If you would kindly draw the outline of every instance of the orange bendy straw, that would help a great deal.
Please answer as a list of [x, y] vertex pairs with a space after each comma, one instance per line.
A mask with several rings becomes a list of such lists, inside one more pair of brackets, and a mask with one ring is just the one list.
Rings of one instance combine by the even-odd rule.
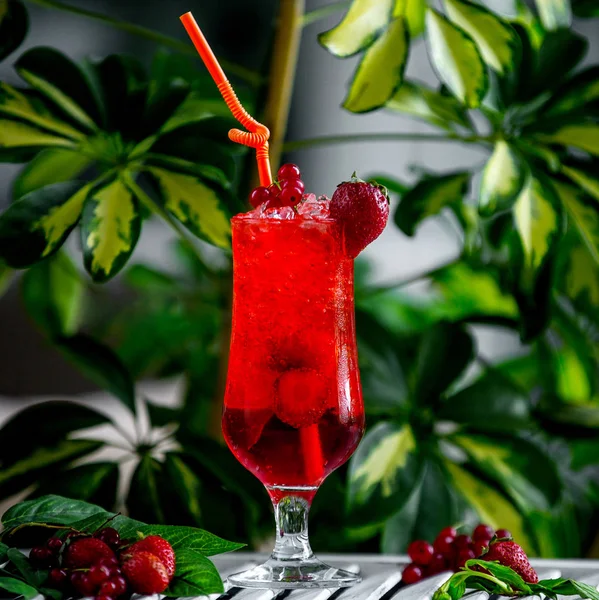
[[186, 12], [180, 19], [200, 56], [217, 86], [223, 98], [234, 117], [249, 131], [242, 131], [238, 129], [230, 129], [229, 138], [234, 142], [255, 148], [258, 171], [261, 185], [267, 187], [272, 184], [272, 178], [269, 157], [269, 147], [268, 140], [270, 136], [270, 132], [268, 128], [251, 117], [241, 104], [218, 61], [191, 12]]

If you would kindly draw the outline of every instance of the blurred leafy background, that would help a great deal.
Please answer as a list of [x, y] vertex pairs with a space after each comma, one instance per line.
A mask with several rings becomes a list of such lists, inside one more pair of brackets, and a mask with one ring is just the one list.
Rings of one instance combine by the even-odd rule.
[[[273, 128], [273, 156], [343, 143], [411, 141], [479, 147], [485, 159], [467, 169], [434, 172], [425, 160], [413, 166], [410, 181], [393, 172], [370, 173], [393, 192], [393, 226], [411, 238], [429, 220], [443, 217], [459, 239], [460, 255], [434, 269], [394, 283], [376, 284], [368, 261], [356, 263], [356, 306], [362, 379], [368, 416], [368, 431], [353, 459], [325, 482], [314, 503], [311, 532], [317, 550], [402, 552], [411, 538], [430, 538], [446, 524], [485, 521], [511, 530], [532, 555], [565, 557], [596, 555], [599, 520], [599, 344], [599, 65], [583, 63], [589, 42], [574, 26], [599, 14], [593, 0], [486, 1], [359, 0], [336, 2], [306, 13], [300, 0], [281, 0], [264, 19], [264, 46], [254, 68], [224, 63], [247, 107]], [[0, 51], [19, 79], [0, 82], [0, 161], [24, 165], [12, 183], [10, 204], [0, 217], [0, 279], [5, 290], [17, 278], [24, 308], [51, 345], [127, 409], [124, 419], [83, 402], [47, 400], [14, 413], [0, 428], [0, 498], [58, 493], [125, 510], [139, 520], [206, 526], [219, 535], [260, 544], [272, 527], [266, 494], [220, 442], [219, 422], [230, 322], [231, 271], [228, 218], [243, 209], [254, 179], [252, 157], [225, 141], [231, 118], [186, 41], [58, 0], [0, 0]], [[329, 89], [348, 114], [387, 110], [429, 124], [425, 133], [402, 130], [319, 136], [283, 142], [301, 29], [334, 15], [339, 24], [318, 34], [319, 43], [335, 57], [361, 56], [347, 90]], [[35, 5], [100, 21], [153, 44], [154, 55], [149, 65], [120, 53], [76, 63], [54, 47], [19, 48], [27, 33], [29, 8]], [[138, 260], [135, 250], [141, 231], [159, 219], [177, 233], [165, 267]], [[475, 333], [478, 326], [518, 333], [520, 350], [505, 360], [489, 361], [480, 351]], [[138, 380], [176, 376], [185, 381], [176, 406], [166, 406], [135, 391]], [[407, 75], [408, 59], [426, 52], [438, 81], [430, 87]], [[118, 294], [106, 282], [117, 277]]]

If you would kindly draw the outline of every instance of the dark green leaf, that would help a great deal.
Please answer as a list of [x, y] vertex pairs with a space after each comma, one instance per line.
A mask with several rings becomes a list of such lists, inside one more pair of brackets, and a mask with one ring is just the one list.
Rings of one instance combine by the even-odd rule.
[[572, 8], [574, 13], [577, 17], [586, 18], [591, 18], [599, 16], [599, 7], [596, 2], [596, 0], [571, 0]]
[[5, 562], [7, 553], [9, 546], [5, 544], [0, 542], [0, 562]]
[[24, 304], [29, 315], [44, 332], [50, 336], [72, 335], [78, 328], [82, 306], [84, 287], [81, 277], [66, 253], [59, 252], [53, 256], [35, 265], [26, 272], [21, 281]]
[[162, 465], [149, 455], [145, 455], [141, 459], [132, 477], [127, 500], [127, 504], [130, 513], [133, 518], [148, 522], [163, 523], [165, 522], [161, 496], [163, 480]]
[[421, 180], [409, 191], [403, 195], [397, 208], [394, 216], [397, 226], [405, 233], [410, 236], [414, 235], [417, 225], [426, 218], [438, 214], [442, 209], [462, 202], [467, 191], [470, 174], [466, 172], [456, 172], [445, 175], [427, 177]]
[[139, 264], [135, 264], [128, 269], [124, 274], [124, 279], [129, 286], [136, 288], [142, 291], [151, 291], [151, 293], [173, 291], [177, 283], [176, 279], [169, 273], [153, 268], [147, 265]]
[[595, 256], [591, 253], [586, 245], [581, 242], [569, 247], [566, 256], [566, 265], [563, 271], [563, 280], [561, 284], [561, 288], [573, 302], [577, 309], [590, 316], [596, 315], [599, 307], [599, 273]]
[[577, 123], [565, 124], [550, 132], [544, 133], [540, 132], [534, 135], [540, 141], [551, 145], [556, 144], [576, 148], [599, 157], [599, 126], [593, 122], [581, 122]]
[[94, 93], [89, 82], [81, 69], [73, 62], [57, 50], [49, 47], [38, 47], [30, 50], [23, 54], [15, 64], [15, 69], [24, 80], [40, 92], [67, 116], [90, 130], [95, 130], [101, 119], [99, 107]]
[[200, 502], [201, 488], [202, 488], [200, 479], [178, 455], [169, 452], [165, 457], [164, 465], [165, 479], [167, 483], [180, 501], [185, 510], [197, 525], [202, 524], [202, 513]]
[[133, 252], [141, 231], [141, 219], [137, 200], [122, 180], [118, 178], [108, 184], [96, 189], [87, 197], [83, 210], [81, 229], [81, 236], [85, 266], [95, 282], [103, 282], [113, 277], [125, 264]]
[[224, 590], [222, 581], [218, 572], [212, 562], [201, 554], [191, 549], [183, 549], [178, 551], [176, 555], [177, 563], [177, 569], [175, 577], [165, 592], [166, 597], [175, 597], [180, 596], [185, 597], [198, 596], [202, 596], [210, 594], [221, 594]]
[[466, 562], [466, 566], [470, 569], [475, 566], [484, 568], [501, 581], [510, 585], [513, 589], [525, 592], [530, 592], [530, 589], [528, 585], [518, 573], [511, 568], [494, 561], [486, 561], [483, 559], [472, 559]]
[[22, 552], [16, 548], [9, 548], [7, 552], [7, 558], [17, 569], [24, 579], [26, 583], [34, 585], [35, 576], [35, 572], [32, 565]]
[[422, 404], [436, 403], [440, 395], [463, 373], [474, 357], [474, 346], [472, 338], [462, 327], [444, 323], [440, 323], [425, 334], [420, 345], [414, 376], [413, 392], [416, 401]]
[[367, 177], [367, 181], [376, 182], [377, 184], [385, 186], [389, 192], [401, 195], [410, 189], [409, 185], [389, 176], [381, 174], [372, 174]]
[[558, 88], [544, 107], [544, 113], [551, 117], [571, 113], [584, 112], [589, 106], [593, 106], [599, 102], [599, 66], [595, 65], [581, 71], [577, 73], [568, 79]]
[[599, 211], [599, 179], [593, 173], [586, 169], [580, 168], [576, 168], [566, 165], [561, 166], [562, 171], [571, 181], [575, 183], [587, 194], [597, 201], [597, 208]]
[[[484, 431], [511, 431], [524, 428], [530, 425], [530, 399], [515, 385], [505, 376], [493, 370], [488, 370], [472, 384], [447, 399], [438, 413], [438, 418], [455, 422]], [[485, 402], [479, 402], [484, 396]]]
[[107, 511], [102, 510], [99, 512], [94, 513], [88, 517], [69, 523], [72, 528], [87, 533], [94, 533], [109, 522], [111, 527], [115, 528], [120, 534], [122, 538], [137, 538], [137, 532], [146, 524], [141, 522], [119, 514], [112, 513]]
[[378, 0], [374, 2], [370, 0], [353, 0], [349, 10], [339, 25], [330, 30], [319, 35], [318, 40], [328, 51], [338, 57], [347, 57], [357, 53], [370, 46], [390, 20], [393, 4], [392, 0]]
[[545, 29], [550, 30], [555, 30], [561, 28], [569, 28], [572, 22], [572, 10], [570, 4], [570, 0], [536, 0], [536, 6]]
[[81, 333], [75, 336], [59, 338], [56, 341], [58, 347], [83, 373], [101, 388], [108, 391], [123, 402], [131, 411], [135, 414], [135, 395], [134, 384], [125, 367], [110, 348]]
[[38, 590], [18, 579], [6, 577], [0, 577], [0, 589], [4, 590], [12, 594], [16, 594], [20, 597], [21, 596], [26, 600], [32, 600], [40, 595], [39, 594]]
[[0, 3], [0, 60], [2, 60], [19, 47], [23, 41], [27, 33], [29, 24], [28, 13], [23, 3], [19, 0], [2, 0]]
[[416, 441], [409, 425], [402, 426], [392, 422], [383, 422], [368, 431], [350, 462], [349, 473], [348, 503], [354, 522], [381, 522], [399, 510], [408, 500], [414, 487], [419, 482], [422, 472], [422, 460], [417, 450]]
[[15, 179], [13, 185], [13, 198], [16, 200], [33, 191], [51, 184], [73, 180], [93, 162], [92, 158], [74, 149], [56, 148], [49, 148], [39, 153], [33, 160], [28, 163]]
[[488, 89], [488, 78], [485, 66], [480, 53], [473, 39], [463, 30], [456, 26], [434, 9], [429, 8], [426, 17], [426, 35], [429, 56], [434, 69], [441, 80], [464, 105], [470, 108], [475, 108], [479, 106]]
[[81, 187], [80, 182], [64, 182], [50, 185], [30, 193], [11, 205], [0, 217], [0, 257], [10, 266], [21, 268], [29, 266], [56, 251], [64, 242], [76, 224], [80, 216], [84, 200], [89, 190], [88, 186]]
[[374, 110], [384, 105], [401, 85], [409, 51], [409, 36], [407, 22], [402, 16], [391, 21], [386, 29], [381, 35], [367, 50], [355, 73], [349, 92], [343, 104], [344, 108], [355, 113], [361, 113]]

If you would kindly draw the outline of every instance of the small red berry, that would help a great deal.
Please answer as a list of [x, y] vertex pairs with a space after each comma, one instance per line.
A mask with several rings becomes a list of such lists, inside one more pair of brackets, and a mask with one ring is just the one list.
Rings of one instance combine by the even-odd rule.
[[407, 584], [413, 584], [418, 582], [422, 579], [423, 575], [422, 570], [419, 566], [412, 563], [406, 566], [403, 571], [402, 576], [402, 581]]
[[110, 578], [111, 574], [110, 568], [104, 565], [95, 564], [91, 566], [88, 572], [88, 576], [91, 582], [98, 586]]
[[32, 548], [29, 557], [31, 562], [40, 567], [45, 567], [50, 566], [53, 561], [54, 556], [52, 552], [48, 547], [39, 546]]
[[486, 542], [474, 541], [471, 545], [471, 549], [474, 553], [476, 558], [477, 558], [483, 555], [488, 549], [488, 543]]
[[272, 197], [270, 190], [265, 187], [261, 186], [256, 188], [251, 191], [249, 197], [249, 201], [252, 207], [256, 208], [265, 202], [269, 201]]
[[70, 568], [83, 568], [90, 567], [103, 559], [109, 559], [115, 557], [114, 553], [109, 546], [99, 539], [90, 537], [74, 540], [66, 549], [63, 558], [64, 565]]
[[278, 180], [290, 179], [299, 179], [301, 175], [300, 168], [296, 165], [291, 163], [287, 163], [282, 165], [278, 170], [277, 175]]
[[448, 566], [447, 561], [443, 555], [437, 552], [433, 557], [428, 567], [427, 572], [428, 575], [434, 575], [442, 572], [446, 570]]
[[299, 179], [288, 179], [280, 181], [281, 189], [284, 189], [288, 187], [294, 187], [300, 189], [302, 193], [303, 194], [305, 190], [305, 185], [303, 181]]
[[68, 578], [67, 572], [63, 569], [58, 568], [54, 568], [49, 572], [48, 579], [48, 585], [53, 588], [58, 589], [62, 588], [66, 582]]
[[495, 532], [495, 536], [499, 539], [510, 538], [511, 540], [512, 536], [512, 535], [510, 531], [506, 529], [499, 529]]
[[119, 562], [116, 556], [112, 556], [108, 557], [102, 558], [95, 564], [100, 564], [106, 566], [110, 568], [117, 567], [119, 566]]
[[481, 541], [487, 542], [491, 540], [495, 533], [493, 528], [487, 525], [483, 524], [479, 524], [474, 530], [472, 537], [474, 541], [483, 542]]
[[52, 537], [46, 543], [47, 548], [53, 553], [55, 554], [59, 552], [63, 545], [63, 541], [61, 539]]
[[472, 550], [468, 549], [464, 549], [459, 551], [456, 561], [456, 569], [460, 569], [465, 566], [465, 564], [467, 561], [475, 558], [475, 554]]
[[285, 206], [294, 206], [301, 202], [303, 195], [303, 191], [302, 187], [293, 185], [293, 186], [284, 187], [281, 191], [279, 196], [281, 203]]
[[82, 571], [75, 571], [71, 576], [71, 583], [77, 592], [83, 596], [90, 596], [94, 594], [97, 588], [97, 585], [92, 583], [86, 573]]
[[459, 550], [470, 549], [470, 544], [472, 543], [472, 539], [467, 535], [462, 535], [464, 534], [456, 536], [454, 544], [456, 548]]
[[408, 548], [408, 555], [414, 564], [421, 566], [427, 566], [431, 561], [434, 554], [434, 550], [431, 544], [423, 540], [416, 540], [411, 543]]
[[450, 526], [443, 529], [439, 532], [438, 537], [445, 536], [451, 537], [455, 538], [457, 535], [457, 530], [453, 527]]
[[111, 578], [110, 582], [115, 585], [114, 595], [117, 597], [123, 595], [127, 590], [127, 582], [124, 577], [120, 576], [115, 576]]
[[105, 543], [113, 549], [117, 549], [120, 543], [120, 535], [117, 530], [111, 527], [105, 527], [95, 534], [94, 538], [95, 537], [99, 539]]
[[102, 583], [99, 588], [98, 593], [99, 595], [103, 595], [116, 596], [116, 591], [117, 587], [115, 583], [111, 580], [107, 580]]
[[433, 547], [435, 552], [439, 553], [448, 558], [452, 556], [454, 550], [453, 545], [455, 538], [447, 535], [440, 535], [434, 540]]
[[175, 557], [175, 553], [170, 543], [162, 537], [155, 535], [151, 535], [131, 545], [127, 550], [125, 557], [132, 555], [140, 551], [148, 552], [159, 558], [166, 569], [170, 580], [174, 576], [176, 567]]

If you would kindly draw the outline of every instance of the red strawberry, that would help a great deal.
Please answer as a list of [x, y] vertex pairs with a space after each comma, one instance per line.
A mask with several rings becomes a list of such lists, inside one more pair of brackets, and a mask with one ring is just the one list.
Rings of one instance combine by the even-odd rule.
[[125, 556], [129, 556], [141, 551], [149, 552], [159, 558], [166, 568], [170, 580], [175, 575], [176, 564], [175, 553], [170, 543], [162, 537], [155, 535], [151, 535], [135, 543], [128, 548]]
[[355, 258], [361, 251], [381, 234], [387, 222], [389, 215], [389, 199], [385, 188], [374, 183], [365, 182], [356, 178], [354, 174], [351, 181], [342, 183], [338, 186], [333, 195], [330, 204], [330, 216], [338, 221], [343, 228], [345, 243], [345, 252], [349, 258]]
[[131, 591], [141, 594], [154, 594], [163, 592], [168, 586], [170, 580], [165, 566], [156, 555], [143, 551], [138, 551], [131, 555], [122, 563], [122, 570], [129, 583]]
[[538, 575], [530, 564], [527, 556], [520, 545], [512, 541], [499, 541], [491, 544], [487, 553], [480, 558], [487, 561], [497, 561], [503, 565], [511, 568], [521, 576], [526, 582], [536, 584], [538, 581]]
[[113, 550], [104, 542], [96, 538], [89, 537], [74, 540], [65, 550], [63, 560], [63, 565], [73, 569], [90, 567], [102, 559], [116, 558]]

